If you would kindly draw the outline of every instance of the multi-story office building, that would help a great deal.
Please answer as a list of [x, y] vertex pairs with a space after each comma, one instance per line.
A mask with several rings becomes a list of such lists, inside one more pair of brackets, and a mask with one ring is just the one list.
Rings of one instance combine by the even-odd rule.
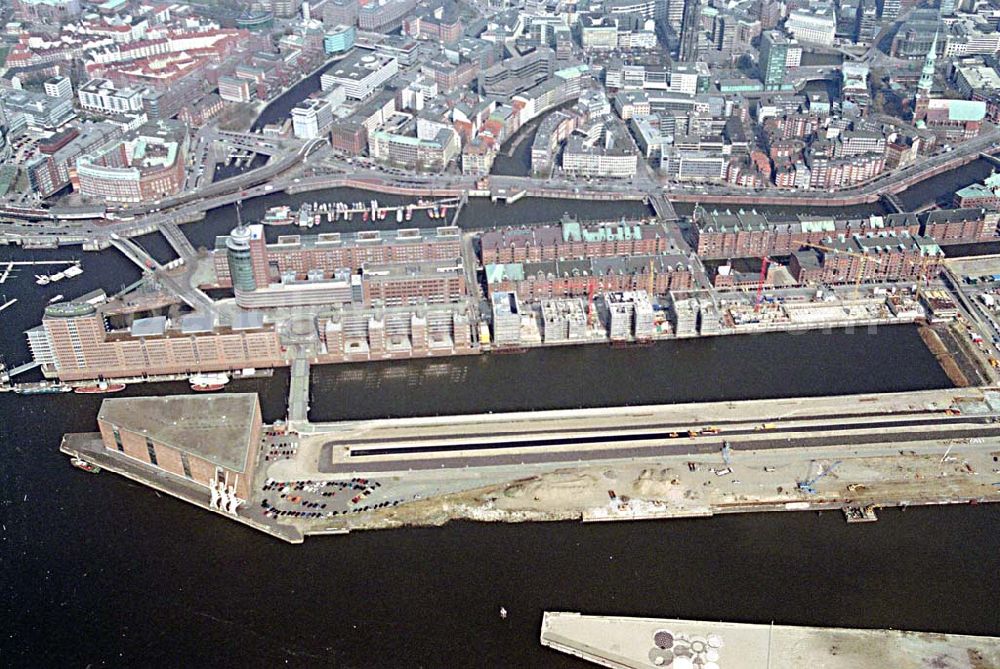
[[127, 114], [142, 111], [143, 107], [143, 100], [142, 91], [128, 88], [117, 89], [113, 82], [108, 79], [91, 79], [79, 88], [78, 93], [80, 107], [85, 110], [102, 114]]
[[401, 27], [405, 16], [411, 12], [416, 6], [416, 0], [374, 0], [360, 7], [358, 18], [358, 25], [361, 30], [377, 32], [390, 32]]
[[332, 27], [343, 25], [348, 26], [353, 26], [357, 25], [358, 18], [360, 7], [358, 0], [328, 0], [323, 4], [322, 11], [322, 20], [325, 26]]
[[322, 98], [309, 98], [292, 107], [291, 114], [294, 136], [301, 139], [311, 139], [319, 137], [327, 133], [333, 123], [333, 107], [329, 100]]
[[804, 43], [816, 44], [824, 46], [833, 46], [836, 30], [836, 14], [832, 4], [818, 3], [807, 7], [801, 7], [791, 10], [785, 25], [786, 30], [797, 40]]
[[218, 78], [218, 88], [220, 97], [225, 101], [236, 102], [249, 102], [256, 98], [256, 87], [249, 79], [227, 76], [223, 76]]
[[170, 129], [159, 126], [144, 126], [134, 139], [126, 141], [116, 140], [92, 152], [80, 156], [76, 162], [76, 175], [74, 186], [82, 195], [108, 202], [129, 203], [151, 202], [179, 192], [184, 185], [184, 168], [185, 158], [183, 129], [176, 128]]
[[321, 75], [321, 89], [327, 91], [343, 85], [347, 99], [363, 100], [369, 97], [381, 86], [399, 72], [399, 64], [396, 58], [369, 52], [355, 52], [354, 54], [334, 64]]
[[551, 49], [543, 47], [524, 55], [507, 59], [488, 68], [480, 73], [478, 83], [480, 94], [495, 96], [513, 96], [543, 81], [553, 73], [555, 64], [555, 54]]
[[764, 33], [761, 37], [760, 50], [760, 68], [765, 90], [779, 90], [783, 87], [787, 69], [787, 62], [788, 52], [793, 42], [777, 31], [773, 30]]
[[460, 259], [454, 258], [448, 261], [431, 261], [420, 263], [390, 264], [366, 264], [361, 271], [362, 296], [364, 305], [377, 305], [392, 306], [426, 304], [442, 304], [460, 302], [467, 294], [464, 268]]
[[55, 130], [75, 117], [73, 106], [71, 98], [63, 98], [51, 97], [45, 94], [21, 90], [6, 90], [0, 92], [0, 108], [8, 119], [16, 115], [22, 115], [28, 127], [39, 130]]
[[601, 14], [582, 14], [579, 19], [582, 48], [591, 51], [612, 50], [618, 48], [618, 30], [617, 23], [612, 17]]
[[442, 171], [454, 159], [458, 156], [461, 147], [457, 133], [451, 127], [438, 127], [433, 135], [424, 137], [399, 134], [378, 130], [369, 136], [369, 150], [372, 158], [389, 164], [416, 170], [425, 170]]
[[621, 137], [616, 137], [616, 133], [608, 128], [603, 141], [592, 141], [581, 135], [572, 135], [568, 140], [562, 156], [562, 168], [566, 173], [582, 176], [620, 178], [634, 178], [638, 168], [638, 157]]
[[332, 29], [327, 30], [324, 36], [324, 50], [326, 54], [330, 54], [341, 53], [349, 50], [354, 46], [356, 34], [356, 28], [352, 25], [347, 25], [342, 24], [334, 26]]
[[493, 327], [492, 338], [492, 343], [497, 346], [517, 346], [521, 340], [520, 332], [522, 316], [522, 308], [515, 293], [497, 291], [490, 294], [492, 323]]
[[48, 79], [43, 84], [45, 95], [55, 98], [63, 99], [68, 98], [72, 98], [73, 92], [72, 82], [68, 77], [62, 76], [56, 76]]
[[80, 156], [121, 137], [123, 132], [120, 127], [107, 123], [91, 123], [81, 125], [79, 131], [75, 129], [57, 135], [39, 144], [39, 155], [31, 159], [25, 166], [32, 191], [46, 197], [71, 184], [71, 174], [75, 169], [77, 160]]

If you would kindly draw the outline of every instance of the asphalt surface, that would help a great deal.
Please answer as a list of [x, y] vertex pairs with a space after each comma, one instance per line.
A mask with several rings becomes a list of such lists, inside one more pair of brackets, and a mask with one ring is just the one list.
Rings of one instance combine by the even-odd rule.
[[724, 441], [728, 441], [732, 451], [841, 446], [848, 447], [852, 445], [921, 442], [931, 440], [993, 437], [1000, 436], [1000, 427], [983, 427], [952, 430], [939, 434], [927, 429], [902, 432], [868, 432], [849, 435], [832, 435], [808, 437], [765, 439], [749, 441], [732, 441], [715, 435], [711, 438], [686, 438], [668, 439], [669, 443], [632, 447], [616, 447], [575, 451], [543, 451], [459, 457], [332, 463], [332, 452], [336, 444], [326, 443], [321, 450], [319, 472], [326, 473], [382, 472], [418, 470], [458, 469], [469, 467], [477, 467], [556, 463], [595, 463], [601, 460], [614, 460], [714, 453], [720, 452]]

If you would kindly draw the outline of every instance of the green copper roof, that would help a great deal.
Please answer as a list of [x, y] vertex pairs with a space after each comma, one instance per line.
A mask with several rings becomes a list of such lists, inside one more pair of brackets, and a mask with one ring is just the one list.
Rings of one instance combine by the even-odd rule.
[[637, 240], [642, 240], [642, 230], [640, 225], [623, 225], [611, 226], [603, 225], [591, 230], [585, 229], [578, 221], [564, 221], [561, 225], [563, 241], [568, 242], [582, 241], [591, 242]]
[[985, 116], [986, 110], [985, 103], [981, 101], [959, 100], [951, 100], [948, 105], [949, 113], [949, 119], [953, 121], [981, 121]]
[[520, 263], [513, 263], [509, 264], [487, 264], [485, 268], [487, 283], [490, 284], [497, 283], [505, 279], [516, 281], [520, 281], [524, 279], [523, 265]]

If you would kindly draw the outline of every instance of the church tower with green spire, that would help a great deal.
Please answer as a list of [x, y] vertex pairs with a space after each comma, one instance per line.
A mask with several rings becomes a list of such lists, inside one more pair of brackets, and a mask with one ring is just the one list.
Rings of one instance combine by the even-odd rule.
[[936, 32], [933, 41], [925, 60], [917, 87], [917, 91], [915, 96], [913, 110], [913, 116], [914, 122], [923, 121], [927, 114], [927, 108], [930, 100], [934, 79], [937, 54], [937, 47], [938, 35]]

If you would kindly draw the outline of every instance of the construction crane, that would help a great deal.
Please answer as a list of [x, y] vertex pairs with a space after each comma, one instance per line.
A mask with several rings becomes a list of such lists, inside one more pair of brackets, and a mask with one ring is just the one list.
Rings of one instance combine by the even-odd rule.
[[763, 289], [767, 274], [767, 267], [775, 261], [765, 255], [762, 259], [759, 279], [757, 289], [754, 310], [755, 312], [759, 312], [763, 296]]
[[587, 316], [589, 328], [593, 328], [595, 320], [595, 306], [594, 299], [596, 287], [596, 280], [592, 277], [588, 283], [588, 312]]
[[797, 482], [797, 489], [808, 494], [816, 494], [815, 483], [829, 474], [838, 466], [843, 462], [839, 460], [827, 467], [820, 467], [820, 470], [817, 475], [807, 480]]
[[860, 285], [865, 273], [868, 261], [875, 264], [881, 264], [881, 259], [872, 257], [866, 254], [824, 246], [819, 244], [811, 243], [806, 242], [803, 246], [829, 252], [842, 254], [859, 258], [861, 263], [856, 275], [854, 294], [854, 299], [860, 298]]

